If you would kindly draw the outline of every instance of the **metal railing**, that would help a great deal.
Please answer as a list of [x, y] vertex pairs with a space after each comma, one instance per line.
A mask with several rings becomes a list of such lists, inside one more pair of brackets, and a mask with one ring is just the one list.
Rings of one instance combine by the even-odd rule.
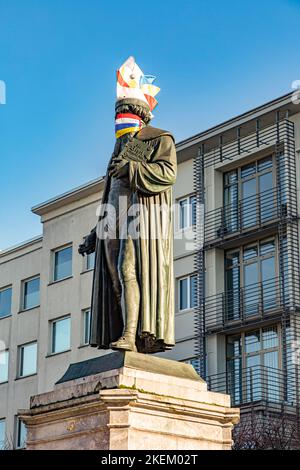
[[204, 238], [206, 248], [213, 246], [220, 245], [234, 237], [241, 235], [246, 235], [252, 231], [256, 231], [262, 228], [267, 228], [272, 225], [276, 226], [277, 222], [281, 219], [286, 219], [295, 215], [295, 208], [284, 187], [279, 189], [275, 187], [231, 204], [226, 205], [218, 208], [205, 214], [205, 230], [204, 228], [205, 240]]
[[277, 277], [262, 282], [250, 284], [248, 286], [226, 291], [215, 295], [206, 297], [204, 303], [205, 329], [206, 334], [210, 334], [242, 326], [246, 324], [261, 321], [280, 314], [284, 305], [288, 306], [290, 302], [290, 293], [288, 283], [288, 276], [284, 282]]
[[292, 122], [287, 119], [282, 119], [270, 125], [260, 128], [258, 128], [253, 132], [245, 136], [240, 136], [240, 129], [237, 129], [237, 137], [228, 143], [223, 143], [206, 152], [204, 147], [203, 153], [204, 155], [204, 166], [207, 167], [215, 165], [224, 162], [229, 162], [237, 156], [241, 155], [245, 156], [256, 149], [258, 149], [273, 145], [287, 138], [294, 138], [294, 127]]
[[297, 404], [296, 382], [293, 372], [289, 373], [278, 369], [261, 365], [246, 368], [242, 368], [233, 371], [212, 375], [207, 378], [208, 389], [215, 392], [225, 393], [231, 395], [231, 402], [232, 406], [238, 406], [252, 404], [259, 402], [264, 402], [270, 404], [282, 404], [293, 407]]

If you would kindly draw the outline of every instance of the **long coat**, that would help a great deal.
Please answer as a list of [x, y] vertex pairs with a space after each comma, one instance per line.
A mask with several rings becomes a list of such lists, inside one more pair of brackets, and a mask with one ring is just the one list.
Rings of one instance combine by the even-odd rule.
[[[148, 161], [129, 161], [129, 181], [132, 192], [132, 203], [137, 203], [142, 205], [139, 219], [142, 236], [135, 242], [137, 261], [137, 277], [140, 290], [140, 307], [138, 327], [136, 340], [138, 351], [148, 353], [152, 353], [169, 349], [175, 344], [174, 331], [174, 286], [173, 269], [172, 194], [172, 186], [176, 180], [177, 166], [175, 144], [172, 136], [169, 132], [149, 126], [142, 129], [135, 137], [147, 143], [153, 150]], [[121, 309], [114, 296], [111, 279], [108, 271], [104, 249], [104, 240], [97, 236], [96, 245], [96, 255], [92, 296], [92, 316], [90, 345], [102, 349], [109, 348], [110, 343], [119, 339], [122, 335], [124, 326]], [[110, 186], [110, 178], [107, 173], [102, 204], [107, 202]]]

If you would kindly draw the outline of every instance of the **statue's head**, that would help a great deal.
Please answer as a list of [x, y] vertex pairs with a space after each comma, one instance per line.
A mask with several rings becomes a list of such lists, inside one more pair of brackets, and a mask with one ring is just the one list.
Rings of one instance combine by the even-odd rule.
[[135, 61], [134, 57], [129, 57], [125, 63], [120, 68], [117, 72], [117, 90], [116, 113], [132, 113], [138, 115], [147, 125], [153, 117], [152, 112], [157, 104], [155, 97], [161, 89], [152, 84], [156, 77], [149, 75], [145, 75]]
[[115, 115], [124, 114], [128, 113], [139, 116], [144, 123], [148, 125], [151, 120], [153, 116], [148, 105], [144, 102], [138, 99], [132, 98], [124, 98], [116, 102], [115, 109]]

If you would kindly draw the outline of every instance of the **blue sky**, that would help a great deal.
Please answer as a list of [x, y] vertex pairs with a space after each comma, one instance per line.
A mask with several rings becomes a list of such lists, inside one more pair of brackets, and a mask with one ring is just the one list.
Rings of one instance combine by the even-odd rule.
[[115, 71], [129, 55], [134, 55], [144, 72], [157, 75], [157, 85], [161, 87], [153, 125], [171, 130], [178, 141], [238, 114], [290, 91], [292, 81], [300, 79], [299, 44], [300, 1], [292, 0], [225, 0], [152, 0], [148, 2], [135, 2], [90, 0], [0, 0], [0, 79], [7, 83], [7, 104], [0, 107], [0, 250], [41, 233], [40, 219], [29, 211], [32, 206], [104, 174], [114, 143]]

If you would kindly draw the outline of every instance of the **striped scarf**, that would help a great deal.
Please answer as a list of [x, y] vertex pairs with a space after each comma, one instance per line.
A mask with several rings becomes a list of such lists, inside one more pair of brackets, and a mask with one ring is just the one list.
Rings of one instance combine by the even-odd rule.
[[129, 113], [125, 113], [121, 114], [120, 113], [116, 115], [115, 124], [115, 134], [117, 139], [124, 135], [124, 134], [136, 132], [140, 130], [144, 125], [142, 119], [138, 116], [134, 114]]

